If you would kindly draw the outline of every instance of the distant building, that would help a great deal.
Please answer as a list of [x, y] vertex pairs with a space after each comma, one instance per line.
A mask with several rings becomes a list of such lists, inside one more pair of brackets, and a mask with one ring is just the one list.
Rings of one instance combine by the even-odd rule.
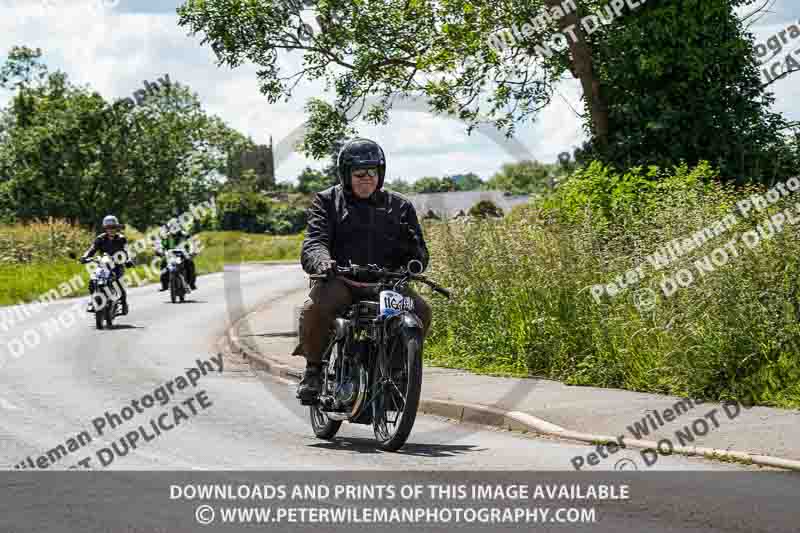
[[228, 165], [228, 178], [234, 180], [240, 179], [243, 173], [248, 170], [252, 170], [255, 174], [257, 178], [257, 188], [260, 190], [268, 190], [273, 188], [275, 184], [274, 159], [272, 137], [270, 137], [270, 145], [257, 145], [254, 149], [250, 150], [242, 151], [229, 158]]
[[449, 219], [454, 217], [461, 211], [468, 212], [471, 207], [482, 200], [489, 200], [502, 209], [507, 214], [513, 206], [527, 203], [531, 199], [530, 195], [523, 195], [513, 196], [507, 195], [502, 191], [463, 191], [455, 192], [416, 194], [406, 195], [411, 202], [420, 217], [431, 212], [440, 217]]

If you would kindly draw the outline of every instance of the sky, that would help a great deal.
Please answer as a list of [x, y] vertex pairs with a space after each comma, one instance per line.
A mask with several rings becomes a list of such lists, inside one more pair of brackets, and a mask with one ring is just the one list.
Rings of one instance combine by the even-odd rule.
[[[216, 66], [216, 58], [208, 46], [200, 46], [200, 36], [191, 36], [177, 24], [176, 7], [183, 2], [176, 0], [0, 0], [0, 61], [15, 44], [42, 48], [47, 67], [64, 71], [74, 83], [87, 85], [109, 100], [130, 96], [147, 81], [154, 82], [168, 73], [170, 79], [191, 87], [198, 95], [206, 110], [261, 144], [267, 144], [271, 136], [276, 146], [300, 128], [304, 121], [303, 106], [309, 97], [321, 97], [333, 101], [333, 95], [325, 92], [321, 83], [307, 82], [299, 85], [291, 101], [271, 104], [259, 93], [255, 65], [244, 65], [233, 70]], [[564, 79], [548, 107], [536, 115], [535, 119], [519, 125], [513, 142], [503, 141], [502, 135], [473, 132], [470, 136], [459, 121], [418, 110], [424, 106], [410, 104], [392, 113], [387, 126], [359, 126], [359, 134], [377, 140], [386, 150], [388, 180], [400, 177], [412, 181], [424, 176], [440, 176], [474, 172], [485, 179], [496, 173], [503, 164], [526, 158], [555, 163], [558, 154], [580, 145], [586, 139], [580, 120], [572, 109], [581, 110], [580, 85], [575, 79]], [[760, 43], [800, 19], [800, 3], [796, 0], [776, 0], [769, 13], [758, 20], [750, 29]], [[800, 73], [784, 78], [771, 86], [776, 98], [774, 109], [790, 120], [800, 120]], [[276, 175], [280, 181], [293, 181], [305, 165], [321, 169], [328, 161], [315, 161], [290, 151], [276, 160]], [[783, 54], [800, 47], [800, 37], [787, 44]], [[6, 106], [11, 94], [0, 89], [0, 106]], [[294, 58], [285, 58], [286, 65], [298, 64]]]

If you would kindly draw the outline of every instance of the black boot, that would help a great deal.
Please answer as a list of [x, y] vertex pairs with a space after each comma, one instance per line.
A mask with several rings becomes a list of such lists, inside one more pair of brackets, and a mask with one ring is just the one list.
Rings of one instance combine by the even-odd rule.
[[299, 384], [297, 390], [296, 397], [301, 400], [301, 404], [306, 405], [313, 404], [320, 392], [321, 386], [321, 365], [315, 364], [307, 363], [303, 378]]

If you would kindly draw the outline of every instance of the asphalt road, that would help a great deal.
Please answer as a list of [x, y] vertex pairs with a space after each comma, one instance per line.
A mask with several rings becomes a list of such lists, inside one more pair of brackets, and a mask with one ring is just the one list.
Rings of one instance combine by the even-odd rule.
[[[82, 313], [72, 325], [56, 331], [52, 321], [76, 302], [62, 301], [4, 332], [0, 327], [0, 469], [36, 461], [61, 444], [68, 451], [45, 461], [48, 472], [86, 464], [96, 470], [226, 470], [445, 471], [570, 471], [570, 458], [591, 451], [589, 446], [457, 424], [420, 415], [408, 445], [399, 453], [382, 453], [374, 449], [370, 427], [343, 425], [339, 439], [331, 443], [313, 438], [306, 411], [295, 402], [292, 388], [233, 361], [223, 360], [223, 372], [199, 373], [197, 360], [208, 361], [206, 368], [213, 368], [218, 353], [217, 342], [231, 320], [268, 299], [302, 288], [307, 282], [296, 266], [245, 266], [199, 279], [200, 289], [185, 304], [173, 304], [153, 286], [130, 290], [131, 314], [119, 318], [113, 331], [95, 331], [91, 314]], [[638, 531], [631, 524], [647, 525], [650, 531], [757, 531], [765, 521], [742, 505], [742, 498], [753, 505], [755, 496], [780, 509], [791, 509], [788, 498], [796, 492], [798, 477], [766, 480], [775, 473], [755, 473], [763, 478], [755, 495], [745, 490], [731, 490], [737, 483], [719, 481], [720, 471], [743, 472], [744, 467], [679, 457], [663, 457], [647, 474], [663, 469], [685, 473], [668, 479], [692, 493], [702, 487], [703, 496], [718, 498], [707, 520], [703, 513], [680, 514], [680, 492], [664, 498], [649, 484], [663, 509], [640, 508], [615, 514], [606, 523], [617, 531]], [[15, 355], [9, 352], [8, 344], [32, 329], [38, 331], [41, 343]], [[136, 399], [139, 411], [113, 430], [108, 424]], [[171, 382], [170, 402], [159, 406], [155, 390]], [[125, 436], [141, 426], [135, 449], [126, 448]], [[614, 470], [614, 461], [597, 466], [602, 470]], [[144, 396], [156, 398], [153, 406], [146, 407]], [[742, 520], [759, 520], [740, 530]], [[0, 484], [0, 502], [9, 489]], [[80, 434], [91, 436], [91, 441], [81, 440]], [[180, 404], [181, 417], [172, 409]], [[196, 385], [186, 384], [193, 377]]]

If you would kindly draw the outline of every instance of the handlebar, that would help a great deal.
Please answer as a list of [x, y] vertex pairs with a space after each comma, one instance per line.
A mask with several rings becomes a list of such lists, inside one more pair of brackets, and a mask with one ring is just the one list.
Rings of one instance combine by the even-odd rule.
[[422, 274], [414, 274], [405, 269], [395, 270], [381, 268], [376, 265], [369, 265], [365, 266], [353, 265], [350, 267], [342, 267], [333, 265], [328, 274], [315, 274], [308, 276], [314, 280], [327, 280], [342, 276], [352, 276], [356, 277], [360, 274], [371, 274], [386, 279], [396, 279], [398, 280], [406, 278], [410, 280], [422, 282], [427, 285], [433, 290], [449, 299], [452, 293], [449, 290], [442, 287]]
[[[79, 263], [84, 264], [91, 263], [95, 263], [99, 265], [104, 257], [111, 257], [107, 255], [101, 255], [103, 256], [83, 257], [79, 258]], [[129, 257], [124, 264], [127, 267], [131, 267], [135, 265], [135, 264]]]

